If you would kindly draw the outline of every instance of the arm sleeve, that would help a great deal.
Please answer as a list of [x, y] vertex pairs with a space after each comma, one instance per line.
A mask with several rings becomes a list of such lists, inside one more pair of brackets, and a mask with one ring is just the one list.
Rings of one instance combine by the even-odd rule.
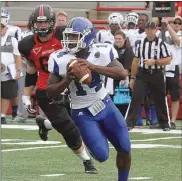
[[20, 53], [18, 47], [18, 40], [16, 38], [12, 37], [13, 53], [15, 55], [21, 56], [20, 55]]

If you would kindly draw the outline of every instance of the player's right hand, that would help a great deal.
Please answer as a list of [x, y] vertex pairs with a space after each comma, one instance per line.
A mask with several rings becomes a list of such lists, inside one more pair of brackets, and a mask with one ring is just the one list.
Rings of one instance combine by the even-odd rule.
[[131, 79], [129, 83], [130, 88], [133, 90], [134, 85], [135, 81], [135, 79]]
[[32, 109], [31, 101], [30, 100], [30, 96], [26, 96], [24, 95], [23, 94], [22, 99], [24, 106], [25, 110], [29, 112], [31, 114], [35, 114], [37, 111], [34, 109]]

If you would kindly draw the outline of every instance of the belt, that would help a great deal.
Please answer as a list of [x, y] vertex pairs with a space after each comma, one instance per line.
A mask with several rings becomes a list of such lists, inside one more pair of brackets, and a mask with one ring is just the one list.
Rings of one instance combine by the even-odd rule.
[[139, 68], [139, 70], [145, 73], [152, 74], [157, 73], [155, 72], [160, 72], [164, 69], [158, 68], [160, 69], [149, 69]]

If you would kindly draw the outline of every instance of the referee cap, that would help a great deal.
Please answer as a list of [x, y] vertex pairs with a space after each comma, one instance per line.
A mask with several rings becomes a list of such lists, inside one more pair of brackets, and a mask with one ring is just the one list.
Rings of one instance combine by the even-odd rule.
[[155, 22], [148, 22], [147, 24], [146, 22], [145, 28], [151, 28], [156, 29], [157, 25], [156, 26]]

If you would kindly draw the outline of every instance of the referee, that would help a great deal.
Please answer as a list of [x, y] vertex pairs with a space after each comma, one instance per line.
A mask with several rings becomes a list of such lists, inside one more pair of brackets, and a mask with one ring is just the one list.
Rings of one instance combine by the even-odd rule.
[[156, 37], [156, 24], [153, 22], [148, 22], [145, 27], [146, 37], [137, 43], [136, 47], [135, 56], [132, 63], [131, 72], [130, 88], [133, 89], [132, 95], [132, 99], [127, 111], [126, 116], [127, 125], [129, 130], [133, 128], [137, 121], [140, 107], [143, 99], [147, 90], [149, 89], [153, 98], [154, 102], [156, 105], [157, 113], [158, 117], [159, 127], [165, 131], [169, 131], [169, 117], [167, 107], [166, 97], [165, 90], [165, 81], [163, 71], [164, 65], [170, 64], [171, 58], [168, 50], [165, 43], [160, 39]]

